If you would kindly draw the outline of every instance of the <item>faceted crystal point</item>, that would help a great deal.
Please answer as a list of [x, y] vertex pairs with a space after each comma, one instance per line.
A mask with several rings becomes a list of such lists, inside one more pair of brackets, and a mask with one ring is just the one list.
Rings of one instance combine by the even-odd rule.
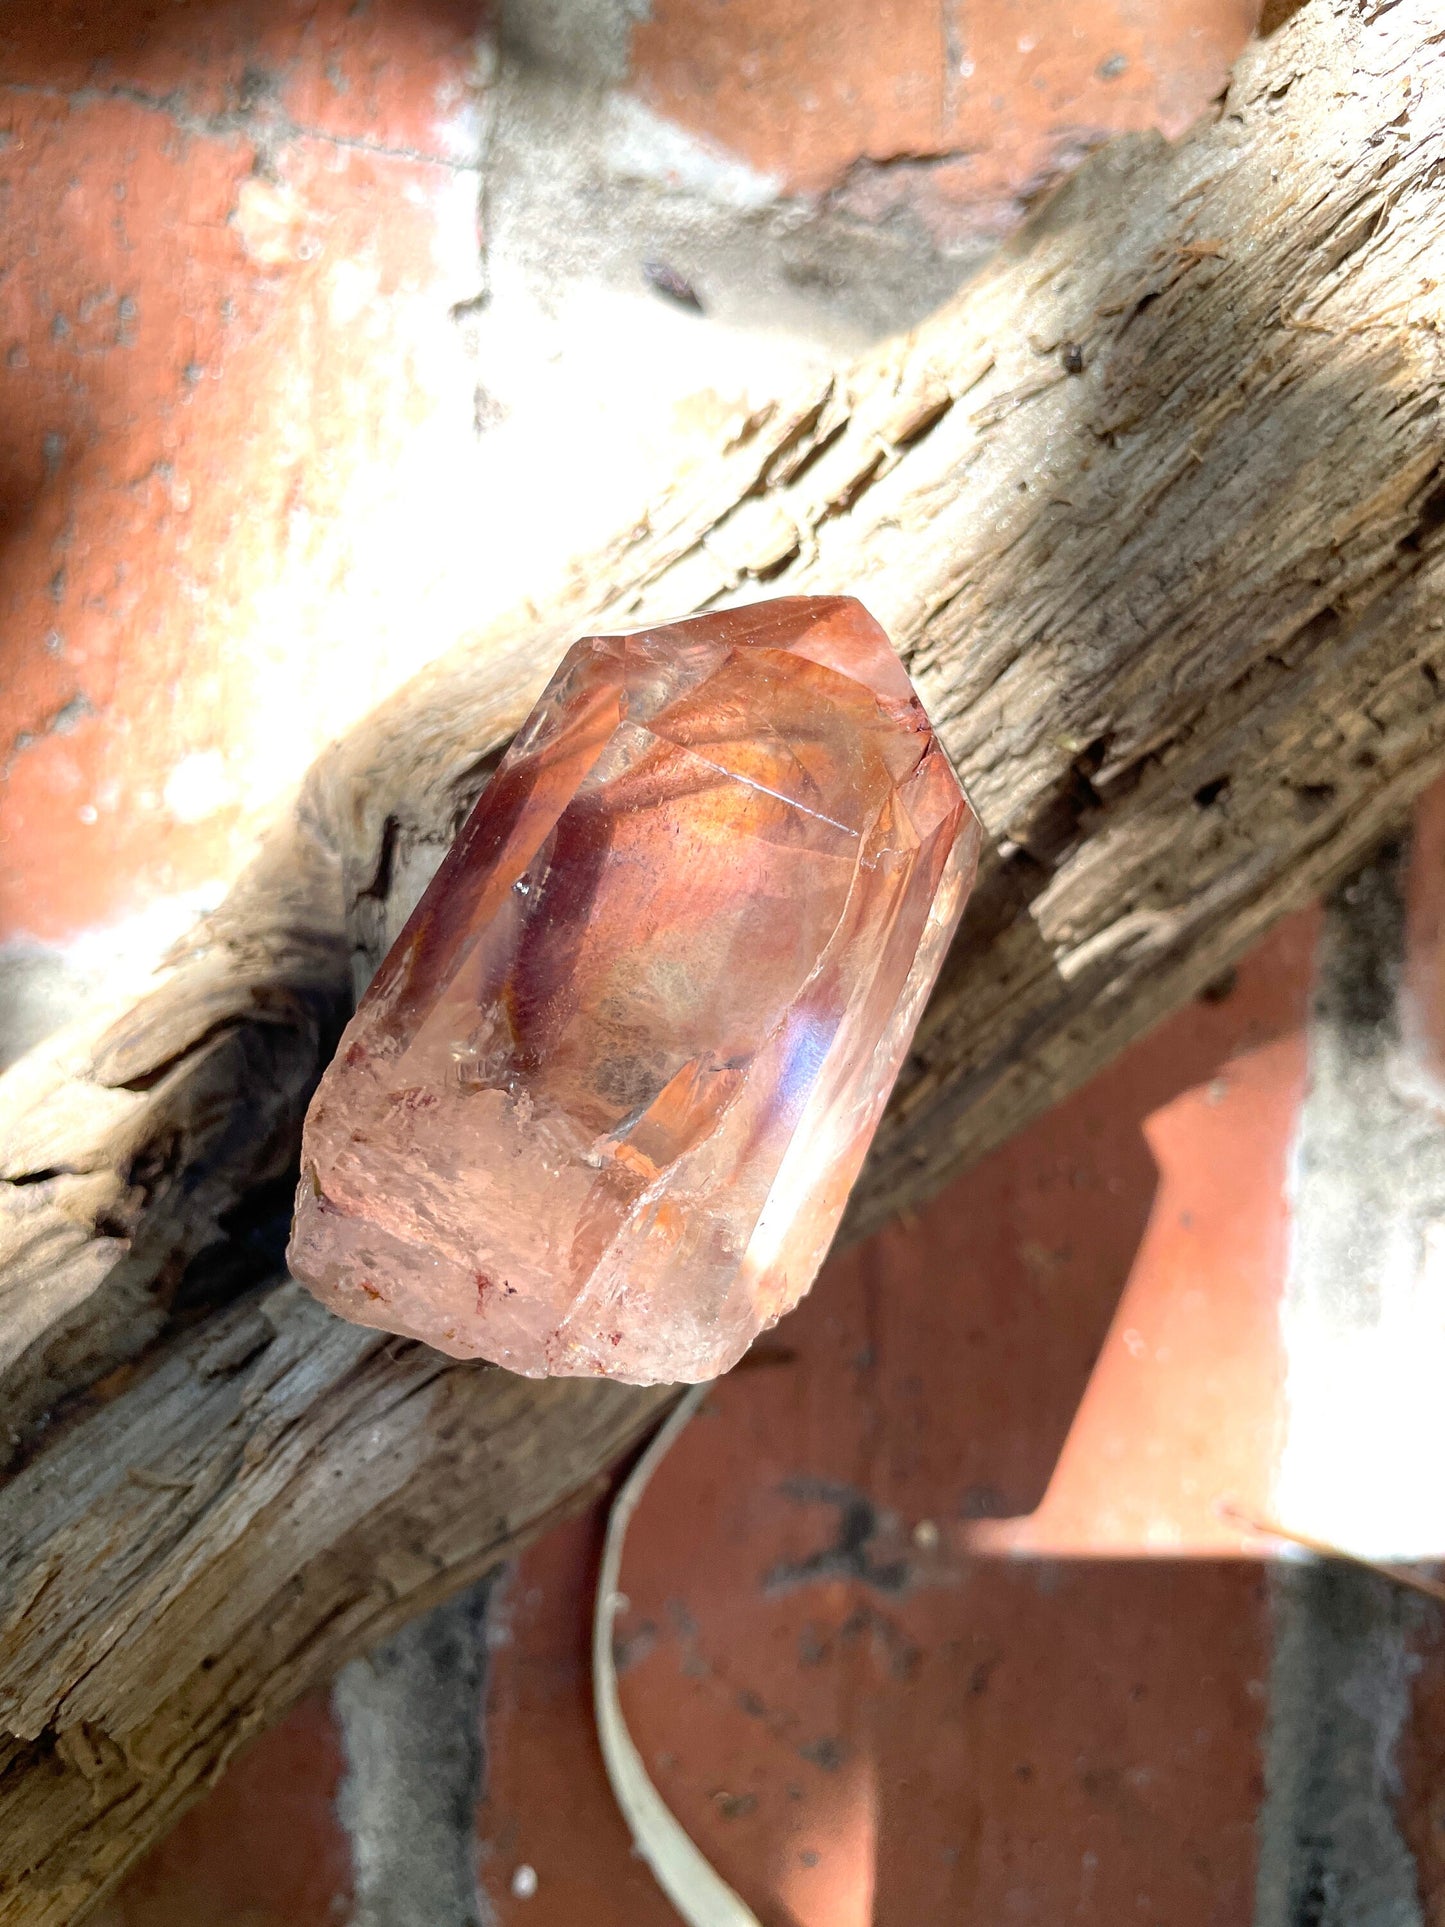
[[855, 600], [830, 597], [782, 599], [625, 636], [585, 638], [568, 652], [362, 1001], [309, 1109], [290, 1255], [293, 1272], [342, 1315], [532, 1375], [600, 1375], [639, 1383], [706, 1380], [722, 1372], [809, 1288], [833, 1234], [973, 878], [979, 829], [887, 636]]

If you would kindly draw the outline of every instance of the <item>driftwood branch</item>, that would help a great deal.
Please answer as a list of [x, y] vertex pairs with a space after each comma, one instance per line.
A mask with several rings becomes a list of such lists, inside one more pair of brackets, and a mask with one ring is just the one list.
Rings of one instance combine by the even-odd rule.
[[1071, 1088], [1353, 859], [1445, 764], [1445, 48], [1434, 0], [1315, 0], [1246, 57], [1218, 117], [1177, 145], [1128, 140], [1099, 153], [953, 305], [904, 342], [753, 417], [546, 602], [431, 669], [323, 760], [252, 874], [140, 1003], [72, 1030], [0, 1081], [0, 1388], [15, 1467], [0, 1497], [0, 1907], [0, 1922], [76, 1922], [248, 1735], [350, 1653], [501, 1556], [590, 1484], [654, 1420], [667, 1395], [584, 1383], [527, 1383], [336, 1324], [288, 1284], [263, 1285], [243, 1251], [291, 1161], [300, 1111], [350, 996], [419, 892], [509, 733], [568, 640], [761, 593], [851, 590], [891, 629], [979, 808], [993, 843], [979, 889], [853, 1205], [854, 1234], [918, 1197]]

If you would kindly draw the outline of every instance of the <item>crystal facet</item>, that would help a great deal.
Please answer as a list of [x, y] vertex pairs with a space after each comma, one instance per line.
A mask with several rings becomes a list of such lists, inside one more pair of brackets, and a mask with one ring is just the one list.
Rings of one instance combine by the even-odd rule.
[[712, 1378], [807, 1291], [828, 1246], [971, 883], [979, 842], [977, 824], [886, 635], [855, 600], [834, 597], [776, 600], [626, 636], [586, 638], [568, 652], [362, 1001], [309, 1110], [290, 1259], [294, 1273], [344, 1316], [531, 1374], [594, 1374], [641, 1383]]

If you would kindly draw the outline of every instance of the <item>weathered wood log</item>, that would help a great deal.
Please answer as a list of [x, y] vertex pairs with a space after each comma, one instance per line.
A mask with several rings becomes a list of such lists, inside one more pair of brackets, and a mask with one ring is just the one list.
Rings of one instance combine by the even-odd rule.
[[435, 666], [324, 759], [255, 870], [144, 1001], [49, 1046], [0, 1084], [0, 1385], [19, 1458], [0, 1506], [0, 1922], [76, 1921], [245, 1736], [353, 1650], [501, 1555], [596, 1475], [659, 1411], [659, 1394], [582, 1384], [529, 1384], [335, 1325], [287, 1285], [226, 1306], [225, 1215], [285, 1164], [301, 1105], [346, 1000], [349, 953], [363, 976], [425, 880], [527, 702], [570, 638], [766, 592], [851, 589], [895, 635], [985, 821], [994, 848], [854, 1205], [855, 1233], [926, 1191], [1069, 1089], [1358, 854], [1445, 763], [1445, 33], [1432, 0], [1313, 0], [1269, 44], [1246, 55], [1219, 117], [1178, 144], [1127, 140], [1097, 155], [951, 307], [903, 343], [750, 419], [546, 603]]
[[430, 1350], [342, 1324], [289, 1282], [235, 1308], [180, 1343], [148, 1377], [143, 1397], [118, 1397], [43, 1459], [44, 1498], [5, 1549], [24, 1590], [7, 1596], [0, 1657], [0, 1906], [6, 1919], [70, 1923], [219, 1771], [239, 1745], [357, 1651], [511, 1552], [559, 1510], [601, 1489], [601, 1476], [665, 1406], [669, 1396], [600, 1383], [539, 1385], [490, 1368], [462, 1368]]

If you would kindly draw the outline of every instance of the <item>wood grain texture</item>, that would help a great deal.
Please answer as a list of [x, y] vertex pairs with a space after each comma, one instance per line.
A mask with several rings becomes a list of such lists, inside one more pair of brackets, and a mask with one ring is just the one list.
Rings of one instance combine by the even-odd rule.
[[612, 1466], [666, 1408], [671, 1395], [599, 1383], [533, 1382], [340, 1323], [288, 1280], [219, 1316], [168, 1349], [139, 1385], [105, 1405], [12, 1480], [0, 1501], [6, 1574], [0, 1627], [0, 1918], [60, 1924], [79, 1920], [126, 1866], [221, 1772], [237, 1748], [350, 1657], [507, 1555], [561, 1511], [596, 1494]]
[[1445, 763], [1445, 31], [1433, 0], [1312, 0], [1240, 66], [1219, 117], [1178, 144], [1128, 139], [1096, 155], [952, 306], [906, 340], [753, 416], [538, 606], [435, 665], [322, 760], [256, 867], [141, 1001], [55, 1039], [0, 1083], [0, 1395], [17, 1459], [0, 1511], [0, 1923], [76, 1921], [240, 1741], [355, 1649], [507, 1551], [653, 1422], [666, 1396], [578, 1383], [530, 1384], [336, 1325], [296, 1292], [229, 1269], [227, 1227], [293, 1154], [300, 1112], [342, 1012], [436, 864], [495, 756], [570, 639], [765, 594], [850, 589], [897, 640], [991, 835], [980, 886], [853, 1203], [851, 1234], [920, 1196], [1067, 1091], [1356, 857]]

